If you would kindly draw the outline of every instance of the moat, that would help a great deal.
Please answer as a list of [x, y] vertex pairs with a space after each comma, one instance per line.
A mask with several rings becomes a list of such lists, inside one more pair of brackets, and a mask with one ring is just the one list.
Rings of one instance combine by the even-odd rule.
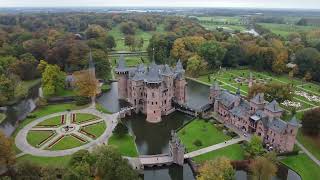
[[[135, 114], [124, 119], [130, 131], [135, 137], [136, 145], [140, 155], [145, 155], [162, 154], [168, 152], [168, 144], [170, 136], [170, 131], [173, 129], [178, 129], [186, 123], [193, 119], [192, 117], [179, 112], [175, 112], [167, 116], [162, 117], [163, 121], [156, 124], [145, 122], [145, 116], [141, 114]], [[148, 168], [144, 170], [144, 180], [193, 180], [195, 179], [189, 165], [186, 164], [182, 167], [173, 165], [168, 167]], [[208, 103], [208, 99], [209, 87], [205, 85], [189, 80], [188, 79], [187, 94], [187, 105], [193, 109], [197, 109]], [[126, 103], [118, 100], [117, 83], [115, 82], [111, 84], [111, 88], [109, 92], [103, 94], [97, 101], [112, 112], [118, 112], [120, 108], [129, 105]], [[283, 166], [279, 166], [279, 171], [277, 175], [273, 180], [300, 180], [301, 178], [293, 171]], [[245, 180], [250, 178], [246, 172], [239, 169], [236, 173], [236, 180]]]

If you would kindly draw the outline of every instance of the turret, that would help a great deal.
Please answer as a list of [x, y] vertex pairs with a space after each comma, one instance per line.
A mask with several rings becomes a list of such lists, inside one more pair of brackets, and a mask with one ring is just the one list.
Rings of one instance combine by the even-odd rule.
[[251, 71], [249, 77], [248, 87], [251, 88], [253, 84], [253, 80], [252, 73]]
[[287, 123], [286, 136], [286, 142], [285, 147], [286, 151], [292, 151], [294, 147], [296, 137], [298, 132], [298, 128], [301, 126], [299, 122], [298, 124], [298, 121], [294, 115], [291, 120]]
[[263, 110], [264, 108], [265, 102], [264, 98], [264, 94], [262, 93], [258, 93], [257, 95], [253, 97], [250, 101], [250, 109], [251, 113], [253, 113], [257, 111], [258, 110]]
[[278, 118], [280, 118], [282, 114], [283, 110], [280, 107], [277, 101], [275, 100], [273, 100], [273, 101], [267, 104], [264, 109], [264, 112], [268, 115], [269, 119]]
[[175, 72], [174, 70], [175, 76], [174, 84], [175, 88], [175, 93], [174, 91], [176, 101], [180, 104], [184, 104], [186, 101], [186, 87], [187, 83], [184, 77], [185, 70], [183, 68], [181, 61], [179, 60], [176, 65]]
[[155, 63], [153, 62], [150, 66], [148, 71], [145, 76], [144, 83], [145, 83], [146, 101], [147, 99], [146, 109], [147, 121], [152, 123], [156, 123], [161, 121], [161, 99], [162, 95], [161, 88], [162, 77], [161, 77], [159, 69]]
[[118, 62], [117, 67], [115, 69], [116, 75], [117, 73], [118, 89], [118, 95], [119, 99], [123, 99], [126, 100], [128, 96], [128, 86], [127, 86], [129, 75], [129, 70], [126, 66], [125, 62], [124, 57], [125, 56], [121, 55]]

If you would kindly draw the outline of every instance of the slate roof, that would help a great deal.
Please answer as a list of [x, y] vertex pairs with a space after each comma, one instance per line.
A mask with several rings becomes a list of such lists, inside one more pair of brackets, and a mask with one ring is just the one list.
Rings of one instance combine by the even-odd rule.
[[287, 127], [287, 123], [284, 121], [280, 119], [276, 118], [274, 118], [274, 119], [270, 121], [268, 125], [270, 129], [274, 130], [275, 132], [283, 134], [285, 131]]
[[282, 112], [283, 111], [280, 107], [276, 100], [273, 100], [273, 101], [269, 103], [265, 106], [265, 110], [266, 109], [272, 112]]
[[178, 73], [184, 73], [185, 71], [183, 68], [182, 64], [180, 60], [181, 59], [179, 59], [176, 65], [175, 72]]
[[300, 126], [300, 124], [297, 119], [296, 116], [291, 117], [293, 118], [287, 123], [293, 126], [297, 126], [296, 127]]
[[152, 63], [149, 68], [149, 69], [145, 75], [145, 77], [144, 81], [150, 83], [160, 83], [162, 80], [162, 78], [160, 74], [160, 70], [158, 66], [153, 62]]
[[169, 76], [173, 75], [173, 73], [170, 67], [168, 66], [170, 65], [165, 64], [163, 68], [162, 69], [162, 74], [165, 75]]
[[123, 54], [122, 56], [121, 54], [116, 68], [115, 69], [116, 72], [127, 72], [128, 71], [128, 67], [127, 69], [125, 62]]
[[234, 107], [232, 110], [229, 111], [234, 115], [238, 117], [246, 117], [246, 116], [250, 110], [250, 106], [248, 102], [244, 100], [241, 100], [239, 106]]
[[229, 107], [235, 102], [237, 101], [239, 97], [237, 97], [237, 96], [230, 93], [229, 91], [225, 90], [221, 92], [217, 98], [218, 98], [218, 99], [224, 106]]
[[256, 103], [254, 104], [262, 104], [265, 102], [264, 98], [264, 94], [263, 93], [259, 93], [249, 101]]

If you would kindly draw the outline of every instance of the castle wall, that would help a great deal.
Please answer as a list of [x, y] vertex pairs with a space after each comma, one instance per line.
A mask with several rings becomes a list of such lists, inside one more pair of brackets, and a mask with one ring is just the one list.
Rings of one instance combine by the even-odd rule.
[[174, 85], [175, 87], [174, 92], [175, 90], [174, 94], [176, 99], [179, 104], [184, 104], [186, 101], [186, 84], [187, 84], [185, 79], [178, 79], [174, 81]]
[[119, 73], [118, 76], [118, 95], [119, 99], [121, 99], [126, 100], [127, 98], [127, 92], [128, 94], [127, 89], [128, 89], [127, 86], [128, 74], [123, 73]]
[[147, 100], [147, 107], [146, 111], [147, 119], [145, 119], [149, 122], [156, 123], [161, 121], [161, 88], [160, 84], [149, 84], [146, 86]]

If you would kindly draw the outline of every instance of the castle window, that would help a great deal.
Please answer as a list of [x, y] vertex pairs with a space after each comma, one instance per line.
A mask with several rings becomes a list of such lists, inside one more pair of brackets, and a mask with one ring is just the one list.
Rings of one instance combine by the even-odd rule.
[[156, 112], [157, 111], [154, 111], [154, 115]]
[[293, 130], [291, 128], [290, 133], [293, 134]]
[[153, 101], [152, 104], [153, 106]]
[[157, 105], [157, 102], [156, 103]]
[[155, 95], [154, 94], [153, 92], [152, 95], [153, 99]]
[[135, 98], [134, 103], [136, 106], [136, 100]]
[[164, 100], [165, 104], [167, 103], [166, 99], [165, 102]]
[[141, 97], [143, 94], [144, 93], [141, 93]]

